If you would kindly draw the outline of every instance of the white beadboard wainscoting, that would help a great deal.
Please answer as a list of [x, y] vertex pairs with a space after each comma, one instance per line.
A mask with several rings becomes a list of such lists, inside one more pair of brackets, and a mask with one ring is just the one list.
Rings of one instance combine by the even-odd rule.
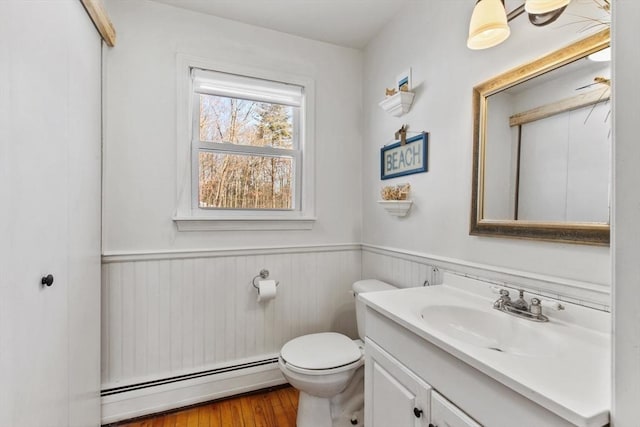
[[362, 276], [386, 281], [402, 287], [421, 286], [428, 280], [428, 284], [439, 284], [443, 270], [514, 288], [521, 288], [543, 296], [577, 304], [605, 311], [610, 311], [610, 285], [566, 279], [482, 264], [474, 263], [458, 259], [441, 257], [410, 251], [367, 244], [362, 244]]
[[[369, 244], [339, 244], [291, 247], [204, 251], [107, 254], [103, 256], [102, 303], [102, 422], [108, 423], [280, 384], [285, 382], [277, 366], [277, 357], [282, 344], [296, 336], [323, 331], [337, 331], [356, 337], [354, 301], [350, 293], [352, 283], [362, 278], [376, 278], [401, 287], [408, 287], [439, 284], [444, 270], [502, 285], [520, 288], [545, 296], [608, 311], [610, 294], [609, 285], [570, 280]], [[257, 293], [250, 282], [263, 267], [270, 271], [270, 278], [280, 282], [275, 300], [257, 303]]]
[[[103, 256], [102, 307], [102, 422], [107, 423], [257, 389], [285, 382], [277, 366], [276, 359], [282, 345], [289, 340], [303, 334], [332, 330], [356, 337], [354, 300], [350, 293], [352, 283], [361, 277], [361, 246], [357, 244], [332, 245], [223, 251], [110, 254]], [[270, 278], [279, 281], [276, 299], [257, 303], [257, 293], [250, 282], [263, 267], [270, 271]]]

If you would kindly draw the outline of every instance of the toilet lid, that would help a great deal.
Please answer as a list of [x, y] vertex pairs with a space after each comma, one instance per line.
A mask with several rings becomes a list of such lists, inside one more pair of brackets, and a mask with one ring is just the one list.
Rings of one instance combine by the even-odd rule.
[[349, 364], [359, 360], [362, 356], [361, 350], [356, 343], [346, 336], [338, 333], [329, 332], [307, 335], [296, 338], [286, 343], [281, 350], [281, 356], [284, 361], [299, 368], [315, 370], [329, 369]]

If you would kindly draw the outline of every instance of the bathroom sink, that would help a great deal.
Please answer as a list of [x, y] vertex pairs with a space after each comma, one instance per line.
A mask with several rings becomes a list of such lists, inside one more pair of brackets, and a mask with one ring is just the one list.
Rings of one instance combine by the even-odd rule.
[[[372, 324], [371, 333], [367, 330], [367, 338], [406, 363], [436, 389], [449, 387], [446, 382], [453, 378], [450, 390], [459, 390], [454, 383], [460, 378], [466, 378], [470, 384], [484, 384], [492, 391], [496, 384], [479, 380], [483, 374], [565, 419], [568, 423], [548, 423], [543, 425], [577, 425], [585, 427], [595, 427], [608, 424], [610, 403], [610, 313], [567, 302], [563, 311], [555, 311], [547, 301], [543, 302], [543, 312], [548, 318], [548, 322], [537, 322], [514, 316], [493, 308], [497, 298], [493, 284], [467, 277], [444, 273], [441, 285], [365, 293], [359, 296], [367, 305], [367, 325]], [[486, 397], [464, 389], [458, 397], [468, 394], [472, 405], [478, 404], [477, 396]], [[525, 300], [529, 300], [534, 296], [525, 294]]]
[[558, 354], [562, 346], [562, 340], [545, 330], [543, 325], [510, 316], [490, 308], [480, 309], [458, 305], [430, 305], [420, 310], [420, 316], [428, 327], [458, 341], [492, 351], [527, 357], [552, 357]]

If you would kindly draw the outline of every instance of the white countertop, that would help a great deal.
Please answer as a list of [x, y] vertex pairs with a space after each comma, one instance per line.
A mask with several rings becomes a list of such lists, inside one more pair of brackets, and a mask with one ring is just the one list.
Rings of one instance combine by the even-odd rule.
[[[578, 426], [602, 426], [608, 424], [611, 398], [610, 383], [611, 379], [609, 314], [577, 305], [564, 303], [566, 310], [559, 312], [543, 309], [550, 319], [548, 323], [537, 323], [495, 311], [492, 306], [498, 295], [493, 295], [489, 284], [476, 280], [449, 275], [443, 285], [366, 293], [359, 296], [368, 306], [483, 373]], [[421, 317], [420, 312], [434, 306], [453, 305], [479, 310], [487, 310], [504, 316], [504, 322], [527, 322], [525, 326], [546, 339], [539, 344], [550, 346], [549, 351], [534, 355], [513, 354], [496, 351], [456, 339], [439, 329], [431, 326]]]

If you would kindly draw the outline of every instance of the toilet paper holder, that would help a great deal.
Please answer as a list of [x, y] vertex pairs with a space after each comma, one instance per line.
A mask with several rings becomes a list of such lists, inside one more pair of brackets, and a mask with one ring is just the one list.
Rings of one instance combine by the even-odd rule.
[[[252, 281], [253, 287], [257, 289], [258, 289], [258, 286], [256, 282], [256, 279], [260, 278], [263, 279], [267, 279], [269, 276], [269, 272], [267, 269], [263, 269], [261, 270], [260, 270], [259, 274], [254, 277]], [[280, 285], [279, 284], [279, 281], [276, 281], [276, 286]]]

